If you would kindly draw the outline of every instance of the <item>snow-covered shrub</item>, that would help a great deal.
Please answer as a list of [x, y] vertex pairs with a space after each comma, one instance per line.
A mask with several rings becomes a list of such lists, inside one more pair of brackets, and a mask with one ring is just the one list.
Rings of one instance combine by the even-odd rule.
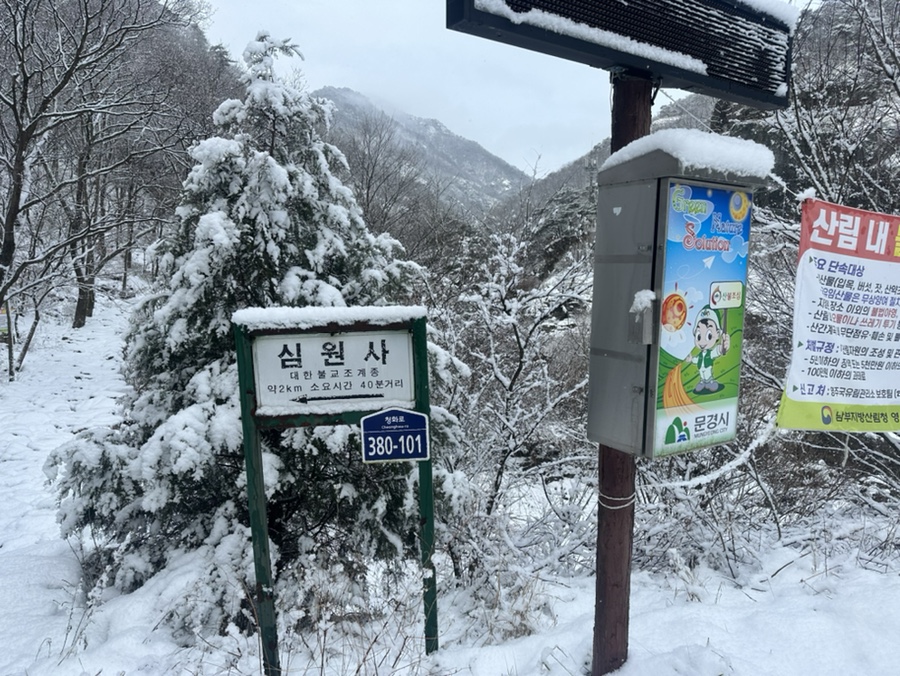
[[640, 569], [671, 572], [684, 581], [685, 570], [709, 569], [736, 580], [742, 567], [755, 565], [758, 542], [777, 538], [776, 524], [767, 506], [765, 493], [754, 478], [749, 454], [735, 455], [731, 448], [716, 447], [649, 463], [641, 463], [638, 488], [639, 500], [635, 510], [634, 563]]
[[[62, 532], [91, 544], [86, 567], [126, 592], [188, 552], [195, 553], [203, 570], [176, 605], [164, 610], [186, 633], [225, 631], [230, 623], [253, 624], [243, 591], [253, 577], [248, 532], [240, 415], [231, 314], [241, 307], [382, 305], [397, 297], [417, 268], [398, 259], [396, 241], [369, 233], [353, 196], [331, 169], [345, 166], [341, 152], [321, 139], [329, 118], [328, 106], [275, 77], [272, 65], [277, 54], [293, 55], [295, 46], [262, 33], [246, 49], [245, 99], [224, 101], [213, 116], [222, 135], [201, 141], [191, 151], [195, 164], [184, 183], [177, 231], [156, 247], [169, 278], [136, 310], [126, 342], [126, 376], [134, 391], [124, 400], [124, 421], [115, 429], [88, 430], [52, 455], [46, 468], [57, 484]], [[366, 568], [375, 557], [417, 556], [415, 482], [407, 464], [373, 468], [360, 463], [356, 431], [346, 426], [264, 432], [262, 437], [269, 522], [278, 580], [309, 591], [308, 609], [328, 604], [327, 589], [301, 583], [308, 572], [325, 570], [359, 588], [353, 603], [364, 605]]]
[[[456, 261], [466, 272], [447, 286], [445, 300], [431, 311], [433, 329], [454, 357], [465, 364], [468, 377], [445, 387], [438, 383], [431, 390], [459, 420], [460, 442], [438, 458], [437, 472], [441, 472], [440, 496], [445, 504], [456, 504], [465, 520], [449, 520], [438, 529], [451, 581], [455, 584], [456, 606], [469, 612], [472, 637], [493, 640], [530, 633], [549, 619], [542, 612], [540, 575], [585, 573], [591, 569], [596, 531], [596, 450], [585, 440], [584, 409], [586, 390], [586, 350], [578, 329], [584, 318], [572, 319], [573, 308], [582, 311], [590, 281], [590, 259], [565, 259], [552, 277], [542, 282], [530, 266], [535, 262], [528, 245], [510, 233], [471, 240]], [[434, 280], [432, 288], [440, 288], [442, 280]]]

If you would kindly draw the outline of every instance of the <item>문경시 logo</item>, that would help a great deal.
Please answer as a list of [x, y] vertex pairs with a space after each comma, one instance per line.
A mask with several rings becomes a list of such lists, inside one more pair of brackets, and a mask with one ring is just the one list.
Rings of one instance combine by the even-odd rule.
[[690, 440], [690, 432], [688, 426], [682, 421], [680, 417], [675, 417], [671, 424], [667, 428], [665, 439], [665, 444], [672, 444]]

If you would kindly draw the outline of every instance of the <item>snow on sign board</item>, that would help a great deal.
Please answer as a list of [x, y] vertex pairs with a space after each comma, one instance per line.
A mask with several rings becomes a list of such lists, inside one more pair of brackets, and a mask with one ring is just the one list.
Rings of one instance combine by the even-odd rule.
[[763, 108], [786, 107], [790, 77], [791, 37], [800, 12], [782, 0], [639, 0], [598, 2], [594, 0], [447, 0], [447, 28], [607, 69], [619, 69], [655, 77], [662, 86], [680, 88]]
[[255, 415], [265, 418], [354, 414], [391, 407], [416, 407], [416, 362], [425, 360], [424, 322], [428, 312], [421, 306], [303, 307], [244, 308], [233, 313], [232, 322], [246, 340], [248, 354], [252, 351], [252, 366], [255, 397]]
[[796, 279], [793, 330], [793, 351], [776, 423], [783, 428], [856, 432], [877, 431], [900, 431], [900, 217], [855, 209], [808, 198], [802, 205], [800, 254]]
[[600, 168], [601, 172], [630, 162], [660, 150], [678, 161], [681, 171], [692, 174], [699, 170], [710, 170], [726, 175], [753, 177], [761, 181], [773, 171], [776, 157], [769, 148], [752, 141], [715, 134], [693, 129], [674, 128], [658, 131], [633, 141], [607, 158]]
[[258, 415], [287, 415], [313, 407], [330, 410], [352, 407], [357, 410], [373, 410], [398, 402], [410, 406], [414, 405], [413, 360], [412, 336], [409, 331], [376, 330], [342, 333], [307, 333], [262, 335], [255, 338], [253, 353]]

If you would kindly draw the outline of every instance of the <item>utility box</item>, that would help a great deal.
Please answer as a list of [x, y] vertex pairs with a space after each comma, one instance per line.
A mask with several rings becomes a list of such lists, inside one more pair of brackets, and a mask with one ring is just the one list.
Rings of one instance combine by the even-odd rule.
[[659, 457], [724, 443], [734, 438], [736, 431], [753, 186], [764, 184], [764, 177], [704, 168], [688, 170], [680, 157], [658, 149], [600, 170], [595, 255], [591, 342], [588, 434], [591, 440], [633, 455]]

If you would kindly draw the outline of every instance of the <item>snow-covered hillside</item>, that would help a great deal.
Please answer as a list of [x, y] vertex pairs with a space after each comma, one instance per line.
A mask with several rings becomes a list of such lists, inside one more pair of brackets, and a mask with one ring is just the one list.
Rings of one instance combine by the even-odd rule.
[[[132, 594], [87, 600], [79, 589], [78, 545], [59, 539], [53, 496], [42, 467], [50, 451], [84, 427], [114, 425], [118, 419], [115, 400], [126, 388], [119, 374], [121, 340], [130, 303], [104, 295], [87, 327], [77, 331], [47, 318], [16, 382], [0, 382], [0, 601], [0, 672], [3, 676], [110, 674], [259, 674], [259, 652], [254, 636], [203, 637], [171, 635], [160, 610], [178, 601], [198, 572], [188, 555]], [[738, 584], [713, 571], [689, 570], [673, 558], [672, 572], [665, 576], [636, 571], [632, 581], [630, 657], [619, 676], [807, 676], [891, 676], [897, 672], [897, 633], [900, 628], [900, 576], [897, 568], [853, 550], [836, 554], [826, 546], [837, 530], [878, 532], [879, 522], [854, 522], [822, 514], [821, 547], [792, 548], [788, 542], [756, 552], [758, 566], [738, 572]], [[426, 658], [421, 647], [421, 617], [389, 617], [379, 633], [404, 638], [404, 649], [389, 660], [363, 627], [356, 649], [339, 648], [323, 624], [306, 641], [287, 645], [282, 663], [291, 674], [381, 674], [568, 675], [589, 673], [593, 622], [593, 579], [536, 579], [530, 596], [518, 602], [546, 608], [542, 631], [497, 645], [464, 641], [474, 600], [442, 594], [439, 600], [442, 650]], [[418, 585], [409, 584], [407, 606], [417, 607]]]
[[397, 141], [415, 147], [421, 154], [428, 174], [447, 186], [446, 199], [462, 211], [474, 210], [481, 212], [518, 193], [530, 178], [525, 173], [492, 154], [477, 143], [454, 133], [438, 120], [421, 118], [397, 111], [385, 112], [363, 95], [346, 88], [325, 87], [313, 93], [334, 102], [334, 125], [356, 134], [367, 115], [388, 115], [394, 123]]

